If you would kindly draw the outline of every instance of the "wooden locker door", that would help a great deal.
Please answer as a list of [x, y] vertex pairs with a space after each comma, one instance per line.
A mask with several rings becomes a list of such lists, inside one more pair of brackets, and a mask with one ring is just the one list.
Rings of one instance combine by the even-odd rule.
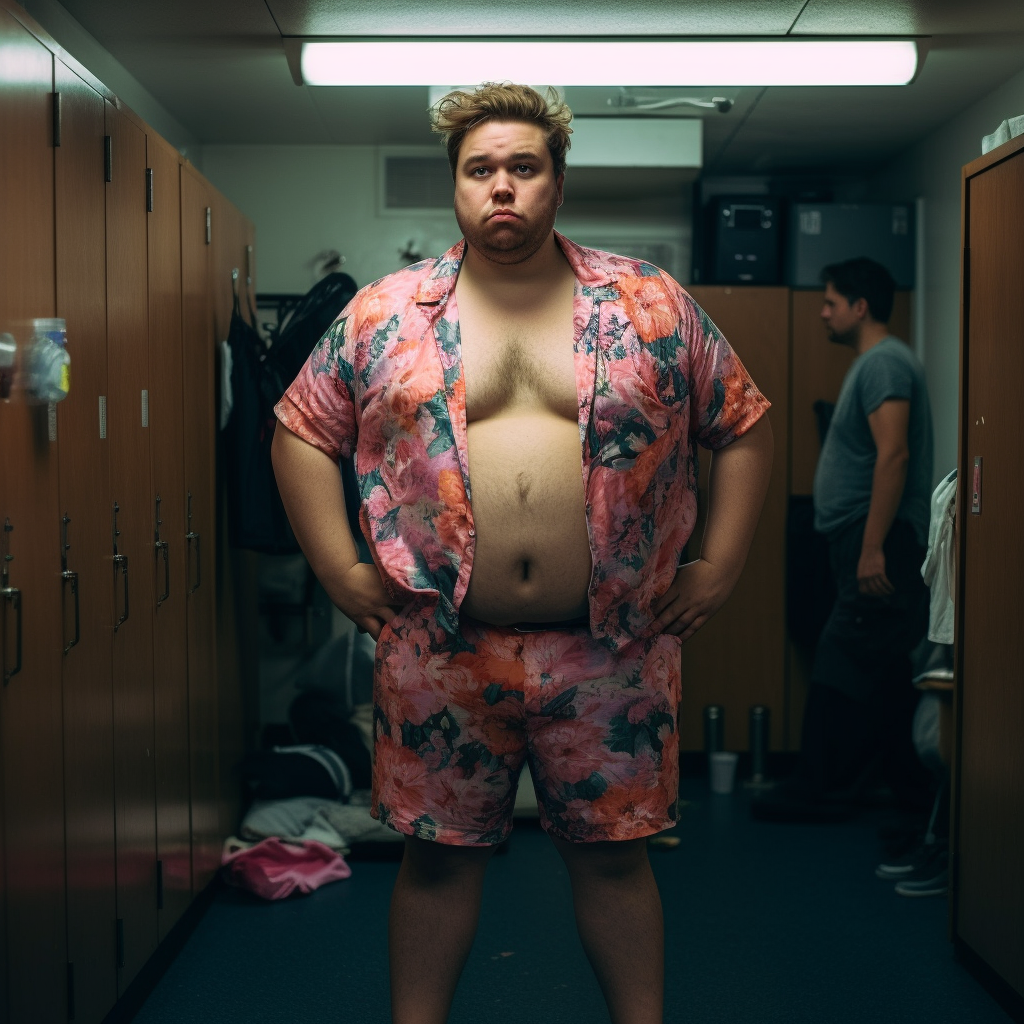
[[55, 61], [55, 85], [60, 97], [61, 123], [60, 146], [55, 150], [57, 311], [67, 322], [73, 384], [67, 398], [58, 405], [60, 492], [63, 566], [70, 575], [62, 582], [63, 622], [62, 652], [68, 949], [75, 1021], [101, 1021], [117, 998], [115, 933], [116, 901], [111, 623], [113, 615], [107, 442], [101, 436], [100, 408], [107, 395], [104, 143], [104, 99], [61, 62]]
[[[0, 564], [4, 587], [19, 590], [1, 595], [3, 676], [0, 686], [1, 755], [3, 759], [6, 893], [7, 1006], [11, 1024], [47, 1024], [67, 1019], [63, 776], [61, 724], [60, 565], [58, 550], [58, 464], [53, 411], [16, 391], [10, 402], [0, 401], [0, 436], [5, 454], [0, 493]], [[0, 11], [0, 216], [3, 242], [0, 246], [0, 333], [12, 335], [24, 358], [33, 318], [54, 316], [53, 111], [53, 63], [51, 54], [5, 11]], [[17, 668], [19, 617], [21, 629], [21, 668]]]
[[118, 985], [121, 995], [156, 947], [158, 931], [157, 908], [153, 664], [153, 627], [151, 595], [155, 586], [148, 411], [149, 374], [146, 179], [146, 141], [144, 132], [108, 102], [105, 115], [110, 148], [106, 207], [107, 247], [108, 399], [107, 423], [110, 473], [111, 583], [114, 599], [113, 642], [113, 693], [118, 932]]
[[152, 176], [152, 209], [149, 215], [149, 305], [151, 382], [150, 399], [150, 435], [153, 475], [153, 519], [159, 514], [153, 554], [157, 586], [148, 599], [154, 618], [154, 677], [156, 724], [155, 756], [157, 811], [157, 848], [160, 888], [160, 938], [164, 938], [190, 903], [192, 893], [189, 800], [188, 675], [185, 583], [186, 571], [186, 494], [184, 478], [184, 415], [182, 389], [181, 233], [179, 163], [178, 153], [157, 135], [147, 135], [147, 157]]
[[[702, 708], [709, 703], [725, 705], [725, 741], [727, 750], [747, 750], [749, 707], [761, 703], [771, 709], [771, 746], [776, 749], [782, 746], [786, 703], [785, 654], [785, 530], [787, 497], [789, 292], [786, 288], [695, 286], [688, 290], [734, 347], [758, 387], [772, 403], [769, 413], [775, 448], [771, 483], [744, 572], [728, 602], [683, 648], [683, 706], [680, 717], [682, 750], [703, 749]], [[708, 470], [714, 455], [701, 449], [701, 509], [690, 550], [690, 558], [698, 555], [707, 507]], [[723, 661], [722, 651], [742, 650], [742, 657]]]
[[219, 818], [218, 700], [214, 570], [215, 563], [214, 454], [214, 298], [211, 293], [212, 189], [189, 165], [181, 167], [181, 229], [183, 374], [187, 556], [186, 614], [188, 647], [190, 766], [193, 890], [197, 894], [208, 885], [220, 865], [221, 839]]
[[[791, 308], [791, 395], [789, 437], [789, 494], [811, 496], [820, 445], [814, 403], [819, 400], [835, 403], [844, 377], [856, 355], [852, 349], [829, 341], [820, 315], [824, 301], [824, 290], [792, 291]], [[813, 661], [813, 650], [793, 644], [787, 638], [788, 684], [788, 750], [798, 750], [803, 714]], [[908, 342], [912, 337], [911, 311], [912, 292], [896, 292], [889, 328], [893, 334]]]
[[[248, 652], [242, 642], [250, 604], [255, 611], [256, 576], [253, 553], [232, 547], [227, 530], [227, 498], [223, 465], [219, 463], [217, 474], [217, 530], [219, 541], [218, 572], [221, 583], [217, 593], [219, 706], [218, 711], [220, 766], [220, 830], [223, 835], [235, 834], [240, 823], [242, 795], [239, 767], [243, 755], [242, 696], [242, 679], [246, 678], [246, 685], [258, 685], [258, 659], [251, 639]], [[245, 220], [236, 208], [216, 193], [213, 208], [213, 293], [215, 297], [214, 322], [217, 341], [228, 338], [235, 293], [239, 296], [241, 315], [249, 319], [246, 291], [248, 230]]]
[[[1020, 872], [1024, 859], [1024, 745], [1024, 688], [1021, 684], [1024, 644], [1020, 613], [1024, 605], [1024, 545], [1020, 536], [1024, 505], [1021, 469], [1024, 464], [1024, 414], [1018, 393], [1024, 365], [1024, 139], [1004, 159], [994, 153], [965, 170], [965, 241], [970, 267], [966, 271], [959, 508], [960, 538], [960, 599], [957, 654], [959, 662], [959, 718], [957, 828], [953, 877], [955, 933], [1024, 998], [1024, 881]], [[981, 460], [977, 489], [974, 479], [976, 458]]]

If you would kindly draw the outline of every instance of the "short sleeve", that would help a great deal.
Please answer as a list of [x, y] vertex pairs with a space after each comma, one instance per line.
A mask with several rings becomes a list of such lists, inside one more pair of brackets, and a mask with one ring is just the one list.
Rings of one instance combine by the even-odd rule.
[[771, 404], [757, 388], [737, 354], [711, 320], [692, 298], [680, 289], [685, 307], [680, 329], [685, 335], [688, 358], [688, 388], [690, 396], [691, 433], [702, 446], [714, 450], [724, 447], [743, 434], [764, 415]]
[[288, 388], [274, 410], [281, 423], [300, 437], [332, 458], [350, 457], [354, 449], [357, 431], [353, 385], [355, 373], [351, 358], [350, 321], [347, 309], [339, 317], [315, 347], [293, 383]]
[[858, 388], [864, 414], [871, 415], [887, 400], [910, 400], [913, 393], [914, 371], [907, 361], [896, 354], [883, 351], [872, 352], [872, 358], [865, 360], [858, 378]]

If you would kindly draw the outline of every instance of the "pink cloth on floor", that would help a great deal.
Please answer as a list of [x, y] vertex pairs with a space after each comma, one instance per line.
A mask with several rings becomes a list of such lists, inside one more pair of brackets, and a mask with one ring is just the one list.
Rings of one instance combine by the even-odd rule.
[[348, 878], [351, 874], [351, 869], [339, 854], [324, 844], [313, 840], [287, 844], [274, 836], [245, 849], [224, 853], [221, 859], [227, 883], [246, 889], [266, 899], [283, 899], [295, 892], [308, 893], [328, 882]]

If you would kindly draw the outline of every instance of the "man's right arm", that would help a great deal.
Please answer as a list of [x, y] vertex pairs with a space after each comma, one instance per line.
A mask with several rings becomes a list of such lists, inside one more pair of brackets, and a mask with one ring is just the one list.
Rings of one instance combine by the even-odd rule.
[[376, 640], [385, 623], [393, 617], [396, 608], [385, 588], [375, 565], [360, 563], [355, 541], [348, 524], [343, 487], [339, 467], [331, 457], [278, 422], [272, 448], [272, 459], [279, 490], [290, 522], [303, 552], [332, 602], [362, 629]]

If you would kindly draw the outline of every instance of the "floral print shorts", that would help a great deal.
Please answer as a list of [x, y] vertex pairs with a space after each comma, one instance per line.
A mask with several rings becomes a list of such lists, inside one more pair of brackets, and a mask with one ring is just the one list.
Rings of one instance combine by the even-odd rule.
[[524, 761], [528, 761], [538, 797], [541, 825], [552, 835], [571, 842], [636, 839], [670, 828], [677, 819], [678, 761], [677, 716], [680, 698], [680, 640], [667, 634], [637, 641], [616, 653], [594, 640], [586, 628], [519, 632], [462, 618], [460, 643], [439, 654], [413, 622], [399, 617], [383, 629], [377, 644], [374, 687], [374, 732], [373, 815], [398, 832], [451, 845], [484, 846], [500, 843], [510, 832], [517, 784]]

